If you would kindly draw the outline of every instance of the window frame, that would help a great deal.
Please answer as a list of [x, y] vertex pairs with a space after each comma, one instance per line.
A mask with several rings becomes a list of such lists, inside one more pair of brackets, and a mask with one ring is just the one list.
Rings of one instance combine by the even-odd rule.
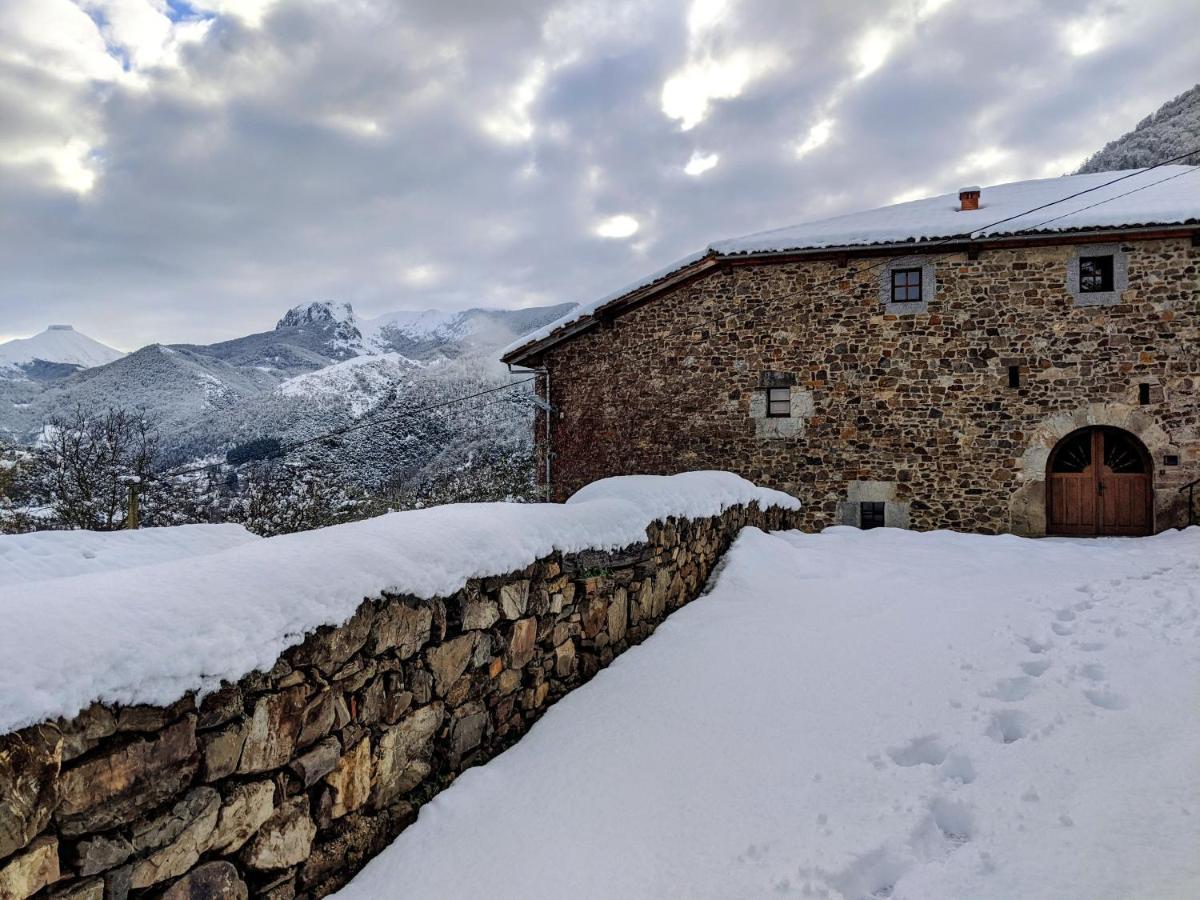
[[[893, 268], [889, 270], [890, 286], [890, 304], [911, 304], [924, 302], [924, 272], [923, 267], [913, 267]], [[897, 292], [898, 287], [906, 292], [905, 298], [897, 298]], [[897, 285], [897, 275], [905, 275], [905, 283]], [[915, 286], [907, 277], [916, 274]], [[906, 295], [915, 288], [916, 292], [916, 298]]]
[[[791, 418], [791, 386], [776, 386], [765, 388], [766, 412], [766, 418]], [[786, 404], [786, 411], [782, 412], [777, 412], [773, 411], [773, 405], [780, 403]], [[773, 392], [785, 392], [783, 399], [773, 399]]]
[[[1082, 255], [1078, 256], [1078, 289], [1080, 294], [1106, 294], [1113, 293], [1116, 289], [1116, 263], [1115, 254], [1106, 254]], [[1085, 265], [1093, 264], [1098, 261], [1106, 261], [1098, 275], [1094, 274], [1085, 275], [1084, 269]], [[1085, 286], [1085, 279], [1094, 279], [1099, 278], [1098, 286]]]
[[[881, 501], [859, 501], [859, 530], [870, 530], [877, 528], [886, 527], [886, 504]], [[870, 515], [870, 521], [868, 525], [868, 511]]]

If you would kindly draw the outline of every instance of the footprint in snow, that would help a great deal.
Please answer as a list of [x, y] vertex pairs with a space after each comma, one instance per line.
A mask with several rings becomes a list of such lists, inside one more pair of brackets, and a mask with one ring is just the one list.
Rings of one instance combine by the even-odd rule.
[[1043, 674], [1050, 668], [1051, 664], [1050, 660], [1037, 660], [1026, 662], [1021, 664], [1022, 671], [1027, 675], [1033, 677], [1039, 677]]
[[1060, 636], [1068, 636], [1074, 633], [1074, 629], [1072, 626], [1059, 622], [1055, 622], [1050, 626], [1054, 632]]
[[1057, 611], [1056, 613], [1056, 617], [1059, 621], [1066, 622], [1072, 621], [1076, 619], [1076, 613], [1070, 609], [1065, 608]]
[[1095, 706], [1109, 710], [1118, 710], [1127, 708], [1128, 702], [1124, 697], [1112, 691], [1101, 689], [1085, 689], [1083, 692], [1086, 698]]
[[889, 748], [887, 752], [892, 761], [902, 767], [911, 767], [919, 765], [939, 765], [945, 760], [948, 754], [948, 748], [936, 734], [930, 734], [913, 739], [906, 746], [895, 748]]
[[1015, 702], [1025, 699], [1031, 693], [1033, 686], [1032, 678], [1027, 675], [1023, 675], [999, 680], [992, 690], [981, 693], [983, 697], [998, 699], [1008, 702]]
[[1030, 732], [1032, 725], [1032, 720], [1027, 714], [1014, 710], [1000, 710], [992, 714], [990, 723], [984, 734], [999, 743], [1012, 744], [1026, 737]]

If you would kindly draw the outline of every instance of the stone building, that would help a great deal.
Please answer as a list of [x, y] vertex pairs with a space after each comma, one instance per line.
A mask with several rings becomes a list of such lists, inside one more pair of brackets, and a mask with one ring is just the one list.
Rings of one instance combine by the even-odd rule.
[[1149, 171], [1073, 176], [979, 188], [717, 243], [621, 291], [586, 305], [504, 350], [505, 363], [541, 372], [538, 383], [553, 412], [540, 414], [536, 439], [552, 497], [561, 500], [592, 480], [613, 475], [722, 468], [800, 497], [809, 529], [841, 524], [1026, 534], [1147, 534], [1188, 523], [1188, 485], [1200, 472], [1200, 168], [1167, 165]]

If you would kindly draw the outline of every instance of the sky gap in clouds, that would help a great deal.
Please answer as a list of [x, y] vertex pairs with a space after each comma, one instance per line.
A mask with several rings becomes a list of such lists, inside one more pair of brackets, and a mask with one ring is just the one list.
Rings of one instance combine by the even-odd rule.
[[60, 320], [124, 349], [155, 341], [211, 341], [269, 328], [288, 306], [316, 299], [348, 300], [365, 316], [401, 308], [532, 305], [587, 300], [716, 239], [981, 183], [1062, 174], [1195, 81], [1200, 49], [1200, 4], [1162, 0], [1015, 0], [1001, 4], [956, 0], [796, 2], [792, 0], [615, 0], [408, 2], [386, 0], [7, 0], [0, 16], [0, 339], [31, 333]]

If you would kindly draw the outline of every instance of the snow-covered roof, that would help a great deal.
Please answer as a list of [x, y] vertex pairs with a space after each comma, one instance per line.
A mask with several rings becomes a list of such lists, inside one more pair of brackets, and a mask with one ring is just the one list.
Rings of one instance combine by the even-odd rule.
[[1200, 167], [1174, 165], [1150, 169], [1065, 176], [982, 187], [979, 209], [960, 211], [957, 192], [718, 241], [610, 294], [579, 306], [565, 316], [525, 336], [503, 349], [502, 358], [508, 359], [524, 349], [581, 322], [609, 304], [663, 280], [705, 258], [781, 252], [917, 244], [948, 239], [995, 238], [1016, 235], [1200, 223]]

